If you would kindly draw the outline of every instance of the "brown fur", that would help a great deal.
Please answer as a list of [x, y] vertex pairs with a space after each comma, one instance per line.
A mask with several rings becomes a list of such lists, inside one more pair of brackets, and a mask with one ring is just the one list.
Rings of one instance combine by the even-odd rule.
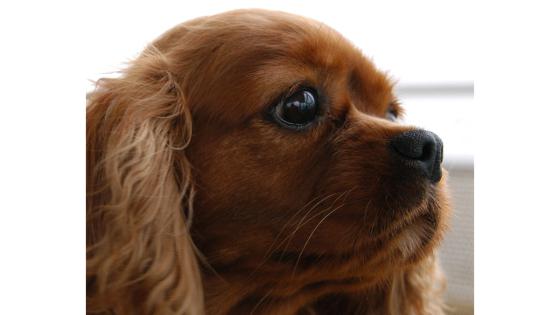
[[[88, 97], [87, 120], [87, 313], [151, 314], [442, 314], [442, 277], [438, 270], [434, 249], [443, 235], [448, 209], [443, 179], [435, 186], [408, 174], [394, 162], [387, 146], [388, 139], [412, 128], [383, 119], [389, 106], [402, 111], [395, 102], [391, 83], [355, 48], [333, 29], [314, 21], [284, 13], [259, 10], [241, 10], [197, 19], [175, 27], [154, 42], [116, 79], [102, 79]], [[317, 87], [325, 112], [318, 123], [305, 130], [295, 131], [280, 127], [266, 117], [267, 109], [298, 84]]]

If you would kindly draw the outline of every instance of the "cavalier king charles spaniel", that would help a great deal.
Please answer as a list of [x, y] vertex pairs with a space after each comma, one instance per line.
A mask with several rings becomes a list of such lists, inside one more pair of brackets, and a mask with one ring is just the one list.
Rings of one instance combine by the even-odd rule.
[[241, 10], [200, 18], [178, 25], [151, 43], [117, 78], [99, 80], [87, 101], [87, 314], [442, 314], [444, 281], [435, 252], [444, 232], [449, 211], [445, 187], [446, 172], [441, 168], [443, 145], [437, 134], [398, 122], [403, 111], [392, 90], [393, 84], [359, 50], [337, 32], [319, 22], [286, 13], [260, 10]]

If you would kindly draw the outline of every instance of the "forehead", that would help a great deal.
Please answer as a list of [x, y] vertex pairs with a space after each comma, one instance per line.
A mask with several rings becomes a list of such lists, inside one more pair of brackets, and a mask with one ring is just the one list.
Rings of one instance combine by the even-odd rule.
[[[211, 41], [204, 46], [212, 48], [205, 57], [209, 69], [208, 74], [216, 76], [205, 81], [216, 90], [212, 94], [221, 98], [208, 103], [217, 104], [222, 113], [214, 113], [214, 116], [224, 115], [233, 119], [236, 115], [248, 115], [259, 111], [276, 98], [297, 85], [311, 86], [328, 94], [331, 99], [336, 98], [336, 104], [350, 104], [365, 112], [380, 113], [392, 97], [392, 86], [385, 76], [377, 70], [369, 60], [340, 34], [324, 24], [301, 17], [279, 12], [253, 10], [249, 11], [236, 11], [210, 18], [201, 29], [209, 31], [206, 37]], [[218, 110], [210, 106], [206, 110]]]

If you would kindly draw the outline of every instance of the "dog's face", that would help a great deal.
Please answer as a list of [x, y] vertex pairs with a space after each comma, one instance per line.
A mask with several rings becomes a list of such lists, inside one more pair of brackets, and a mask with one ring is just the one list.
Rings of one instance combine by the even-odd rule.
[[[201, 55], [207, 56], [199, 65], [198, 83], [204, 86], [193, 99], [193, 137], [186, 153], [193, 167], [196, 189], [193, 235], [195, 242], [213, 266], [219, 269], [274, 271], [280, 278], [285, 272], [296, 276], [312, 266], [314, 270], [325, 268], [325, 273], [344, 266], [352, 266], [352, 277], [365, 277], [382, 262], [401, 267], [423, 255], [439, 237], [445, 203], [440, 181], [441, 141], [434, 135], [393, 121], [403, 113], [393, 93], [391, 83], [354, 47], [336, 32], [323, 25], [284, 13], [246, 13], [230, 14], [222, 27], [205, 34], [208, 42]], [[206, 29], [192, 27], [193, 37]], [[219, 21], [208, 21], [206, 25], [216, 25]]]
[[[122, 313], [200, 312], [221, 314], [233, 309], [246, 313], [267, 298], [269, 310], [277, 306], [277, 313], [292, 314], [328, 295], [369, 290], [428, 260], [442, 233], [448, 210], [441, 170], [442, 142], [435, 134], [396, 122], [403, 112], [385, 75], [342, 36], [321, 23], [284, 13], [255, 10], [241, 10], [199, 19], [177, 26], [158, 39], [117, 79], [100, 80], [97, 90], [91, 95], [87, 118], [88, 260], [88, 311], [112, 309]], [[433, 300], [423, 283], [415, 287], [410, 283], [433, 274], [422, 266], [401, 291], [414, 292], [408, 303], [419, 309], [425, 304], [419, 299]], [[371, 294], [359, 301], [376, 304], [377, 299], [398, 300], [396, 286], [388, 293]], [[367, 309], [395, 304], [389, 301]]]

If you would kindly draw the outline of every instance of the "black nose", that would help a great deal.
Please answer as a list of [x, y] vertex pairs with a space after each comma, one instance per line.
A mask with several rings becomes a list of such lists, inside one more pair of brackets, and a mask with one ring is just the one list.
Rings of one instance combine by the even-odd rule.
[[415, 129], [400, 134], [391, 140], [391, 146], [399, 155], [402, 159], [405, 165], [418, 170], [421, 174], [434, 183], [438, 182], [441, 178], [442, 174], [441, 168], [441, 164], [443, 156], [443, 144], [440, 138], [434, 133], [419, 129]]

